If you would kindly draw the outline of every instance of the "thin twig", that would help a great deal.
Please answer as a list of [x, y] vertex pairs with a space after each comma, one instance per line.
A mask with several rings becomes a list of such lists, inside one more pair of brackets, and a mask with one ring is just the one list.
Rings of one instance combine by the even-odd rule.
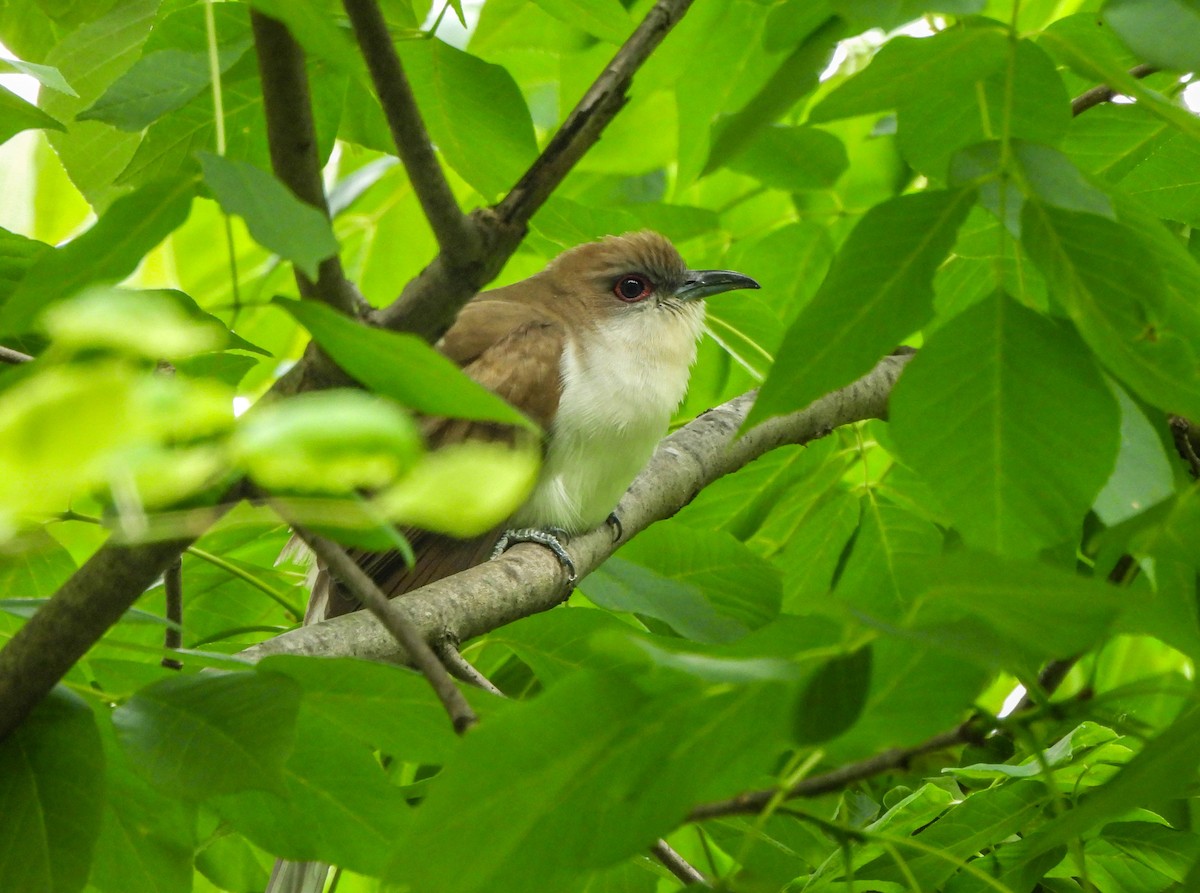
[[438, 646], [437, 653], [442, 662], [453, 675], [460, 680], [500, 697], [506, 697], [502, 691], [496, 686], [482, 673], [463, 657], [455, 643], [447, 639]]
[[[812, 797], [841, 790], [854, 783], [891, 770], [904, 767], [917, 757], [980, 739], [981, 727], [969, 720], [951, 730], [940, 733], [912, 747], [890, 749], [870, 757], [800, 781], [784, 792], [783, 799]], [[691, 811], [687, 820], [694, 822], [725, 816], [759, 812], [779, 796], [779, 789], [772, 788], [745, 792], [729, 799], [700, 805]]]
[[[166, 603], [165, 619], [171, 624], [167, 627], [164, 638], [164, 644], [167, 649], [176, 650], [182, 646], [182, 636], [181, 627], [183, 620], [183, 586], [181, 558], [177, 557], [164, 574], [164, 587]], [[163, 657], [161, 663], [164, 668], [182, 670], [182, 663], [173, 657]]]
[[660, 839], [651, 848], [652, 855], [678, 879], [686, 885], [698, 885], [706, 887], [712, 886], [706, 877], [689, 863], [664, 840]]
[[0, 346], [0, 362], [7, 364], [17, 365], [32, 361], [34, 357], [11, 348]]
[[[274, 173], [298, 198], [319, 210], [328, 218], [329, 212], [321, 177], [321, 167], [303, 50], [281, 22], [251, 9], [251, 19], [262, 87], [271, 161]], [[295, 271], [298, 287], [303, 297], [321, 300], [349, 315], [358, 316], [365, 303], [345, 277], [337, 254], [320, 262], [316, 284], [299, 271]]]
[[436, 238], [441, 253], [453, 269], [461, 261], [474, 260], [481, 247], [481, 241], [473, 222], [462, 213], [435, 154], [411, 88], [389, 34], [383, 14], [375, 0], [343, 0], [343, 5], [350, 19], [356, 38], [371, 75], [394, 142], [419, 202]]
[[506, 222], [525, 224], [584, 154], [597, 140], [603, 130], [626, 102], [628, 89], [635, 73], [689, 8], [693, 0], [658, 0], [573, 109], [535, 162], [496, 208], [497, 215]]
[[[1072, 100], [1071, 105], [1072, 116], [1077, 116], [1091, 108], [1109, 102], [1116, 96], [1121, 95], [1119, 91], [1105, 84], [1101, 84], [1089, 89]], [[1155, 73], [1160, 69], [1144, 64], [1139, 64], [1128, 71], [1130, 76], [1140, 79]]]
[[294, 527], [295, 532], [326, 566], [333, 575], [379, 620], [405, 651], [409, 659], [426, 678], [449, 715], [456, 732], [462, 734], [477, 722], [477, 717], [441, 662], [399, 604], [389, 601], [370, 578], [339, 545], [301, 527]]

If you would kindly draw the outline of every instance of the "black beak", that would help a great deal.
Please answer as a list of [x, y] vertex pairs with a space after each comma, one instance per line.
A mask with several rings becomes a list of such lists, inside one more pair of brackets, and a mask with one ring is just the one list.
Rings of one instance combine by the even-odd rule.
[[687, 301], [700, 299], [732, 290], [749, 289], [759, 289], [760, 285], [754, 279], [736, 272], [720, 270], [707, 270], [705, 271], [689, 271], [682, 286], [676, 292], [675, 297], [680, 300]]

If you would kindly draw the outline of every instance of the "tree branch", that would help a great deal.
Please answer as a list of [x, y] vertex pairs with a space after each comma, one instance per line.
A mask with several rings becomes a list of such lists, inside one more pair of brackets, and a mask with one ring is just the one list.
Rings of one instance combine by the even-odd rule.
[[14, 635], [0, 652], [0, 741], [16, 728], [30, 711], [168, 567], [191, 541], [172, 540], [138, 545], [106, 544], [76, 571], [49, 600]]
[[477, 717], [437, 656], [410, 620], [400, 602], [392, 603], [340, 545], [293, 524], [293, 530], [329, 569], [336, 579], [347, 587], [406, 653], [410, 661], [424, 675], [450, 717], [456, 733], [461, 734], [477, 722]]
[[[811, 442], [845, 424], [885, 416], [887, 397], [908, 356], [885, 357], [867, 376], [821, 399], [801, 412], [768, 420], [742, 436], [735, 437], [755, 396], [749, 393], [707, 412], [664, 440], [622, 500], [619, 512], [627, 539], [656, 521], [673, 515], [713, 481], [740, 468], [779, 445]], [[553, 608], [561, 602], [565, 576], [560, 562], [546, 548], [522, 543], [496, 559], [406, 594], [401, 603], [426, 642], [465, 641], [530, 615]], [[408, 657], [372, 616], [357, 612], [283, 634], [240, 653], [253, 660], [275, 653], [336, 655], [402, 662]], [[593, 570], [615, 550], [610, 528], [603, 526], [571, 540], [566, 547], [581, 577]]]
[[520, 243], [530, 218], [588, 150], [624, 104], [634, 74], [685, 13], [694, 0], [658, 0], [569, 115], [539, 157], [497, 207], [471, 215], [482, 240], [478, 256], [453, 265], [443, 252], [407, 286], [397, 300], [377, 314], [377, 321], [386, 328], [416, 333], [433, 342], [452, 322], [461, 306], [495, 276]]
[[396, 147], [423, 211], [435, 235], [441, 254], [453, 269], [461, 259], [472, 259], [479, 253], [480, 239], [473, 222], [461, 212], [437, 159], [414, 96], [390, 37], [387, 26], [376, 0], [343, 0], [343, 5], [349, 17], [363, 56], [366, 61]]
[[651, 848], [652, 855], [679, 880], [686, 885], [697, 885], [707, 887], [711, 886], [705, 876], [691, 865], [664, 840], [659, 839]]
[[11, 348], [0, 346], [0, 362], [7, 364], [16, 365], [32, 361], [34, 357]]
[[[1101, 84], [1086, 91], [1071, 101], [1072, 116], [1077, 116], [1091, 108], [1110, 101], [1120, 93], [1108, 85]], [[1130, 69], [1129, 75], [1135, 78], [1140, 79], [1155, 73], [1160, 69], [1149, 65], [1141, 64]]]
[[[321, 177], [321, 168], [303, 50], [281, 22], [251, 9], [251, 19], [262, 86], [270, 156], [274, 173], [298, 198], [318, 209], [328, 218], [329, 212]], [[339, 257], [335, 255], [320, 262], [316, 284], [299, 271], [295, 271], [296, 281], [302, 297], [324, 301], [347, 315], [358, 316], [363, 303], [355, 288], [344, 276]]]

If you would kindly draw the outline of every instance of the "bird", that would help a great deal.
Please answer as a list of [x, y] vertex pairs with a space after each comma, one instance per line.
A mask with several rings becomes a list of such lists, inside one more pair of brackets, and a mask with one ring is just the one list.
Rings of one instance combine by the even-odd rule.
[[[747, 275], [727, 270], [691, 270], [668, 238], [651, 231], [638, 231], [582, 244], [561, 253], [542, 270], [525, 280], [478, 294], [466, 303], [435, 348], [459, 365], [469, 377], [511, 403], [541, 427], [543, 464], [531, 494], [504, 525], [470, 541], [424, 531], [406, 530], [415, 560], [411, 567], [399, 552], [351, 551], [357, 561], [388, 597], [392, 598], [487, 560], [506, 529], [515, 531], [508, 539], [542, 541], [568, 562], [559, 541], [603, 524], [667, 430], [671, 417], [684, 398], [704, 326], [704, 298], [736, 289], [759, 289], [759, 284]], [[421, 426], [430, 448], [471, 439], [515, 443], [526, 433], [522, 429], [497, 423], [430, 417]], [[321, 567], [317, 567], [306, 622], [331, 618], [358, 608], [358, 602]]]
[[[529, 539], [551, 546], [567, 562], [559, 541], [609, 521], [621, 496], [650, 457], [684, 397], [704, 326], [704, 298], [732, 290], [760, 288], [751, 277], [727, 270], [691, 270], [669, 239], [653, 231], [639, 231], [586, 243], [565, 251], [529, 279], [478, 294], [468, 301], [435, 347], [461, 367], [467, 375], [509, 402], [541, 427], [543, 461], [531, 494], [503, 526], [469, 541], [419, 530], [405, 530], [414, 558], [411, 567], [399, 552], [348, 551], [387, 596], [394, 597], [487, 560], [505, 529], [514, 528], [513, 540]], [[421, 426], [430, 447], [472, 439], [517, 443], [525, 430], [495, 423], [430, 417]], [[306, 625], [359, 609], [359, 603], [318, 563], [314, 568]], [[324, 863], [277, 861], [267, 893], [308, 893], [322, 889], [328, 868]]]

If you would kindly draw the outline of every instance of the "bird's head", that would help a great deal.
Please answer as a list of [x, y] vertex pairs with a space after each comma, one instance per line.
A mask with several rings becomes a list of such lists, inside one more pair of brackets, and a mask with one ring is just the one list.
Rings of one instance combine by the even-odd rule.
[[736, 289], [759, 289], [759, 283], [747, 276], [727, 270], [690, 270], [670, 240], [655, 232], [641, 231], [583, 244], [559, 256], [546, 272], [558, 282], [571, 284], [567, 290], [582, 301], [592, 316], [600, 319], [627, 318], [636, 314], [664, 312], [699, 322], [703, 316], [703, 298]]

